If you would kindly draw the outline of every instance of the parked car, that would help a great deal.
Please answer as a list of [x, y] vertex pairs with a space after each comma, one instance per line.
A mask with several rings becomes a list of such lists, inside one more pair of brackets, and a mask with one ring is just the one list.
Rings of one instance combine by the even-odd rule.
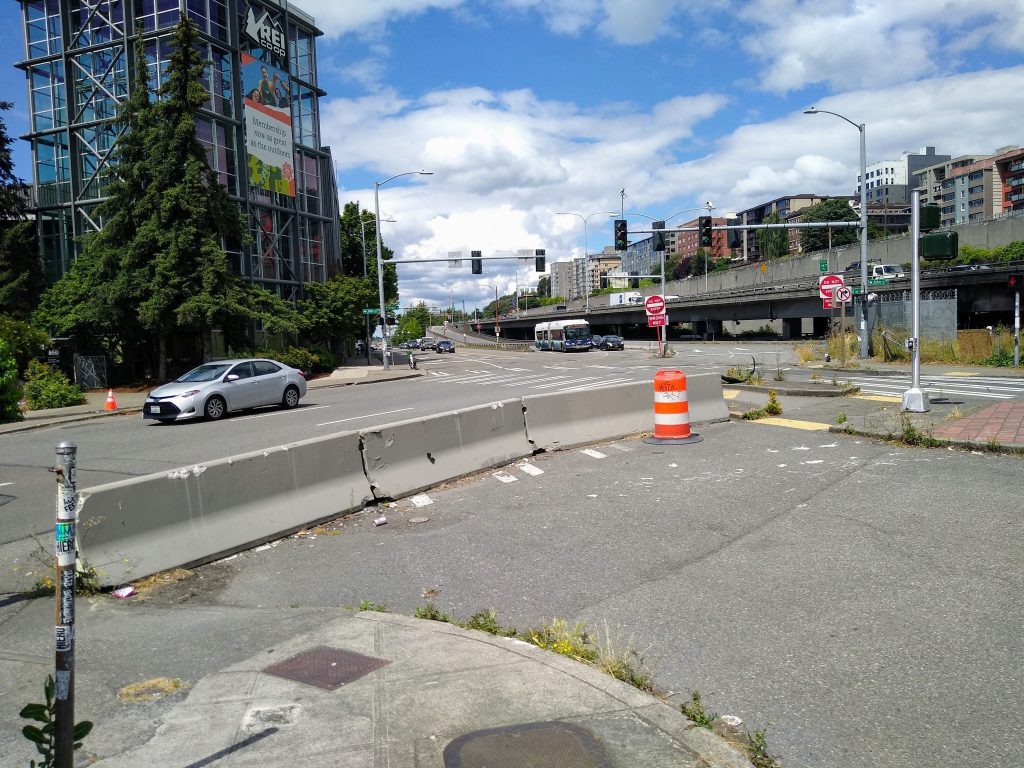
[[624, 343], [622, 338], [616, 335], [607, 335], [602, 337], [599, 347], [602, 350], [624, 350]]
[[[861, 264], [859, 259], [852, 262], [845, 268], [844, 272], [859, 272]], [[873, 265], [873, 264], [869, 263], [868, 268], [869, 274]]]
[[421, 350], [435, 349], [436, 345], [436, 340], [432, 337], [423, 337], [419, 340], [419, 344], [418, 348]]
[[593, 335], [591, 339], [591, 343], [592, 347], [597, 348], [600, 346], [603, 337], [599, 335]]
[[435, 351], [439, 354], [444, 352], [453, 353], [455, 352], [455, 344], [451, 340], [443, 339], [436, 342]]
[[154, 389], [144, 403], [143, 418], [166, 422], [203, 418], [218, 420], [229, 412], [276, 404], [285, 409], [295, 408], [308, 389], [303, 372], [269, 359], [240, 359], [215, 361], [198, 366], [174, 381]]
[[407, 344], [406, 348], [409, 349], [416, 350], [420, 349], [420, 343], [418, 339], [412, 339], [405, 342]]
[[958, 264], [950, 267], [949, 271], [954, 272], [967, 272], [991, 270], [991, 266], [984, 264]]

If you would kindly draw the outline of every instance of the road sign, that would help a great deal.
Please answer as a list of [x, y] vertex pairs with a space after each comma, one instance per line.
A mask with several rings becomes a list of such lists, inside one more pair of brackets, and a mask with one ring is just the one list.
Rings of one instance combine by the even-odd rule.
[[869, 278], [868, 285], [879, 286], [889, 285], [889, 280], [881, 278]]
[[365, 315], [371, 315], [380, 314], [379, 308], [364, 308], [361, 312]]
[[820, 296], [823, 300], [832, 298], [832, 292], [834, 289], [845, 285], [844, 278], [840, 275], [823, 275], [819, 277], [819, 292]]
[[819, 271], [822, 273], [828, 273], [828, 259], [819, 259]]
[[388, 305], [385, 309], [390, 312], [395, 312], [400, 310], [400, 305]]
[[845, 286], [837, 288], [833, 291], [834, 300], [844, 303], [849, 302], [852, 298], [852, 292], [850, 288]]
[[645, 308], [648, 316], [660, 315], [664, 315], [665, 309], [665, 301], [663, 297], [659, 295], [651, 295], [646, 298], [645, 303]]
[[647, 317], [648, 323], [648, 327], [659, 327], [667, 325], [667, 316], [664, 314], [649, 314]]

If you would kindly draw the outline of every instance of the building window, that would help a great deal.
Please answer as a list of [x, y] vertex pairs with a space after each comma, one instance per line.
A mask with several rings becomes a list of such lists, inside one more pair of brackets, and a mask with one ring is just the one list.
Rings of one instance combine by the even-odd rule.
[[203, 83], [204, 87], [210, 95], [210, 99], [207, 104], [207, 108], [216, 113], [228, 117], [233, 116], [234, 112], [233, 90], [232, 86], [233, 80], [231, 57], [227, 51], [213, 45], [207, 46], [203, 45], [203, 52], [209, 64], [205, 72]]
[[300, 198], [302, 209], [309, 213], [319, 215], [321, 211], [321, 198], [319, 178], [319, 162], [317, 158], [308, 154], [297, 153], [299, 175], [297, 179], [297, 192]]
[[229, 41], [228, 30], [228, 14], [225, 0], [187, 0], [187, 14], [197, 25], [200, 29], [216, 39], [225, 42]]
[[252, 279], [266, 281], [292, 280], [290, 226], [293, 218], [281, 212], [267, 209], [260, 209], [255, 211], [251, 219], [252, 246], [250, 260]]
[[326, 277], [323, 259], [323, 230], [321, 222], [304, 218], [300, 222], [299, 228], [300, 234], [299, 242], [302, 282], [324, 282]]
[[26, 4], [26, 33], [27, 55], [29, 59], [33, 59], [58, 54], [62, 51], [61, 28], [58, 0], [34, 0]]
[[67, 122], [66, 87], [63, 74], [63, 64], [60, 60], [49, 63], [33, 66], [28, 71], [31, 94], [32, 130], [40, 132], [65, 126]]
[[234, 130], [220, 123], [203, 118], [199, 118], [196, 122], [197, 137], [207, 150], [207, 160], [212, 169], [217, 172], [219, 183], [225, 187], [230, 194], [238, 195], [237, 158], [234, 143]]
[[178, 22], [180, 17], [178, 0], [134, 0], [137, 29], [147, 32], [174, 27]]
[[294, 139], [296, 143], [315, 149], [319, 149], [319, 144], [317, 132], [317, 96], [310, 88], [292, 83], [292, 117], [294, 129]]
[[169, 37], [162, 37], [157, 39], [146, 41], [146, 55], [149, 86], [153, 94], [164, 84], [172, 50], [171, 42]]
[[291, 71], [294, 76], [312, 85], [316, 85], [316, 69], [314, 57], [314, 47], [313, 36], [309, 33], [291, 25], [289, 32], [291, 67]]

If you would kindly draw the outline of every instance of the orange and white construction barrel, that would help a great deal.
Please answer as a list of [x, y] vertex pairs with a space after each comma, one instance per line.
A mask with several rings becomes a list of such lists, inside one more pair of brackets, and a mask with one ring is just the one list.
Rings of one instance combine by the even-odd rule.
[[700, 441], [699, 435], [691, 433], [685, 373], [679, 370], [658, 370], [654, 379], [654, 434], [643, 439], [644, 443], [663, 444], [690, 443]]

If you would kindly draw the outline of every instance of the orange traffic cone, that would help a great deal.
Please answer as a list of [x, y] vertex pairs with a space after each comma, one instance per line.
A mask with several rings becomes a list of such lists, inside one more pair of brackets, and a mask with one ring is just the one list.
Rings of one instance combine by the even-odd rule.
[[117, 410], [118, 406], [112, 389], [108, 389], [108, 394], [105, 405], [105, 410], [110, 411]]

